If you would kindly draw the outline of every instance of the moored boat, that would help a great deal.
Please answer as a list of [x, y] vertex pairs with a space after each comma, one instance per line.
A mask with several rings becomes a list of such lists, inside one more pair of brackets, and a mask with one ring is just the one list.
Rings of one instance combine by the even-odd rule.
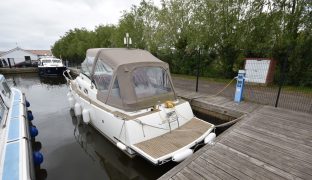
[[40, 59], [39, 58], [38, 67], [39, 75], [42, 76], [61, 76], [66, 69], [66, 66], [64, 66], [61, 59], [55, 58], [56, 57], [46, 56], [48, 57], [44, 57]]
[[212, 143], [215, 137], [213, 131], [214, 125], [195, 117], [188, 102], [178, 98], [173, 87], [168, 64], [158, 59], [145, 50], [135, 49], [111, 48], [101, 48], [97, 49], [88, 49], [85, 60], [81, 65], [81, 73], [74, 79], [69, 78], [70, 74], [65, 76], [68, 82], [70, 91], [68, 95], [70, 106], [74, 111], [76, 116], [82, 116], [83, 122], [93, 126], [121, 150], [131, 157], [138, 155], [142, 156], [155, 165], [160, 165], [170, 161], [174, 161], [179, 162], [193, 154], [194, 150], [199, 144]]
[[19, 90], [15, 88], [10, 88], [7, 83], [3, 75], [0, 75], [0, 122], [0, 155], [1, 159], [0, 164], [0, 179], [7, 180], [17, 180], [36, 179], [35, 167], [39, 167], [43, 160], [42, 154], [38, 151], [33, 151], [32, 147], [35, 138], [38, 134], [37, 128], [30, 122], [34, 119], [32, 113], [28, 108], [30, 105], [28, 101], [26, 101], [25, 95]]

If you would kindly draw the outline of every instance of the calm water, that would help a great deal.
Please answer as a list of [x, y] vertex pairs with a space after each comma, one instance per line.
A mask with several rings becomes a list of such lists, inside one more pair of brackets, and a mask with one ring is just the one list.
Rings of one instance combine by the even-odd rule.
[[72, 116], [67, 99], [67, 95], [68, 89], [63, 78], [40, 78], [35, 74], [25, 74], [23, 75], [5, 76], [11, 85], [16, 87], [24, 92], [31, 105], [30, 107], [34, 116], [33, 124], [39, 129], [39, 134], [36, 138], [42, 145], [41, 151], [44, 156], [44, 161], [40, 168], [47, 170], [47, 179], [56, 180], [64, 179], [69, 180], [76, 179], [74, 180], [118, 179], [156, 179], [176, 165], [175, 163], [168, 163], [162, 166], [154, 166], [139, 156], [133, 159], [129, 158], [94, 129], [90, 126], [84, 125], [79, 120]]

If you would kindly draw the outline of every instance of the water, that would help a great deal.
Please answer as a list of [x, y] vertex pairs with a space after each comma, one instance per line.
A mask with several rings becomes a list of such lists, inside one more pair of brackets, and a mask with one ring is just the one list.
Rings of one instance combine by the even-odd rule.
[[41, 151], [44, 156], [44, 161], [40, 168], [47, 170], [47, 179], [57, 180], [66, 179], [87, 180], [106, 179], [156, 179], [174, 167], [177, 163], [171, 162], [167, 163], [161, 166], [155, 166], [139, 156], [132, 159], [128, 157], [93, 128], [87, 125], [83, 125], [80, 120], [72, 116], [67, 99], [68, 86], [63, 78], [40, 78], [35, 74], [22, 74], [24, 75], [5, 76], [9, 82], [13, 86], [18, 88], [24, 92], [31, 105], [30, 107], [34, 116], [33, 124], [39, 129], [39, 134], [36, 138], [36, 141], [41, 142]]

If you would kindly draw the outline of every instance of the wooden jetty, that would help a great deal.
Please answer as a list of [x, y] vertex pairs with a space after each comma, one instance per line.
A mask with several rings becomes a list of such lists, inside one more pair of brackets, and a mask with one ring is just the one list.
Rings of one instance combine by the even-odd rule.
[[[194, 180], [199, 179], [312, 179], [312, 115], [294, 111], [266, 106], [254, 105], [252, 103], [244, 102], [240, 104], [236, 104], [231, 100], [226, 100], [221, 97], [209, 97], [207, 98], [195, 99], [192, 103], [204, 109], [208, 109], [212, 106], [223, 111], [232, 110], [237, 113], [245, 114], [240, 121], [228, 129], [222, 134], [218, 136], [214, 145], [206, 145], [198, 151], [191, 157], [185, 160], [158, 179], [168, 179], [181, 180], [190, 179]], [[180, 96], [190, 99], [196, 95], [180, 90]]]
[[0, 74], [13, 74], [28, 73], [34, 73], [38, 72], [38, 68], [32, 67], [28, 67], [26, 68], [0, 68]]

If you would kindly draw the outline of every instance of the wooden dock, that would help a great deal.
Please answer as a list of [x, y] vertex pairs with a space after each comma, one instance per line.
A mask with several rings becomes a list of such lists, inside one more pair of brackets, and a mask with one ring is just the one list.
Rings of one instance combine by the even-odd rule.
[[[190, 179], [194, 180], [199, 179], [312, 179], [312, 115], [304, 113], [283, 109], [266, 106], [254, 105], [246, 103], [238, 104], [234, 105], [233, 101], [227, 101], [220, 97], [210, 97], [207, 98], [197, 99], [192, 103], [207, 109], [211, 105], [215, 108], [219, 108], [225, 111], [231, 109], [235, 112], [245, 114], [245, 117], [222, 134], [218, 136], [214, 145], [206, 145], [192, 156], [181, 163], [159, 178], [161, 179], [168, 179], [181, 180]], [[185, 96], [186, 92], [179, 90], [181, 96]], [[209, 101], [214, 99], [216, 101]]]
[[0, 74], [13, 74], [28, 73], [36, 73], [38, 72], [38, 68], [34, 67], [28, 67], [26, 68], [0, 68]]

